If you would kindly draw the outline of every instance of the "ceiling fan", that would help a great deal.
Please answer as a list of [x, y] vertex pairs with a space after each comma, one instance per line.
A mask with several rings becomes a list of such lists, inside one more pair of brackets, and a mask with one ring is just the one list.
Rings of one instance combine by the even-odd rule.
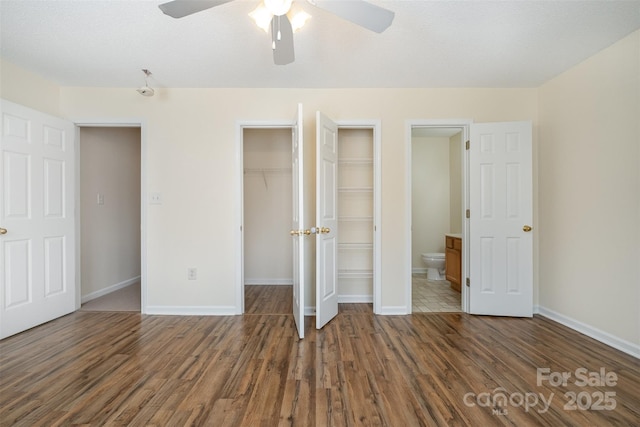
[[[395, 13], [387, 9], [374, 5], [363, 0], [306, 0], [312, 5], [372, 31], [380, 33], [387, 29], [392, 23]], [[277, 65], [285, 65], [294, 61], [293, 30], [291, 21], [287, 15], [291, 8], [292, 0], [263, 0], [270, 21], [268, 25], [271, 31], [274, 62]], [[160, 5], [159, 6], [163, 13], [174, 18], [181, 18], [234, 0], [174, 0]]]

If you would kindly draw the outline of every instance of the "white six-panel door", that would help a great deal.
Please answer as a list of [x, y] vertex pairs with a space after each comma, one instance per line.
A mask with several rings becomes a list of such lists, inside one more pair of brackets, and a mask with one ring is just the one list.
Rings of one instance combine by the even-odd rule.
[[470, 171], [470, 217], [469, 221], [470, 269], [470, 313], [475, 314], [531, 317], [533, 310], [533, 238], [531, 230], [532, 220], [532, 122], [476, 123], [471, 128], [469, 157]]
[[338, 153], [337, 124], [321, 113], [317, 111], [316, 116], [316, 259], [316, 328], [320, 329], [337, 315], [338, 309], [337, 271], [338, 227], [337, 179], [338, 159]]
[[294, 318], [300, 339], [304, 338], [304, 308], [305, 300], [304, 296], [305, 284], [305, 251], [303, 227], [304, 215], [304, 176], [303, 163], [304, 159], [303, 140], [303, 115], [302, 105], [299, 103], [296, 117], [292, 129], [292, 226], [293, 262], [293, 312]]
[[3, 100], [1, 106], [2, 129], [0, 147], [1, 166], [0, 179], [0, 226], [7, 234], [0, 234], [0, 338], [4, 338], [74, 311], [76, 302], [75, 272], [74, 201], [74, 128], [73, 123]]

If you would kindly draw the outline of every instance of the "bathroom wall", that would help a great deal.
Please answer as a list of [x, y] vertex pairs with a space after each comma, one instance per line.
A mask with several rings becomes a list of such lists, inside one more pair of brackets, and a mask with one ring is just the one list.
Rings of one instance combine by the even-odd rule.
[[463, 200], [463, 158], [462, 156], [463, 150], [462, 131], [449, 138], [450, 143], [449, 146], [450, 152], [449, 156], [450, 194], [450, 227], [449, 232], [458, 234], [462, 233], [463, 217], [462, 209], [464, 205]]
[[426, 271], [421, 257], [421, 253], [434, 252], [444, 253], [445, 243], [445, 234], [450, 231], [450, 142], [448, 137], [412, 137], [412, 267], [412, 271]]
[[80, 129], [80, 189], [81, 233], [81, 291], [82, 303], [136, 282], [140, 279], [141, 271], [140, 220], [141, 216], [140, 195], [141, 136], [140, 128], [102, 128], [86, 127]]
[[292, 244], [290, 234], [292, 211], [291, 129], [244, 129], [244, 279], [246, 285], [259, 284], [290, 285], [292, 281]]

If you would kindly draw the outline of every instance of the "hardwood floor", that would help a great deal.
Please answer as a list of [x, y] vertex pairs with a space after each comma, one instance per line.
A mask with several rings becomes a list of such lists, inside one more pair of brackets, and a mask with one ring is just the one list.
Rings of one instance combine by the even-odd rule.
[[293, 302], [292, 301], [292, 285], [250, 285], [245, 287], [245, 314], [288, 314], [292, 313]]
[[[640, 371], [638, 360], [541, 317], [522, 319], [471, 316], [460, 313], [417, 314], [409, 316], [374, 316], [368, 304], [343, 304], [337, 317], [318, 332], [311, 318], [307, 318], [306, 339], [298, 341], [292, 314], [254, 314], [219, 317], [150, 316], [124, 312], [77, 312], [0, 342], [0, 424], [4, 426], [114, 425], [197, 426], [346, 426], [365, 425], [386, 426], [505, 425], [592, 426], [639, 425]], [[576, 373], [579, 367], [598, 374], [602, 369], [617, 376], [616, 384], [580, 386]], [[537, 368], [548, 368], [552, 380], [557, 372], [571, 372], [567, 385], [537, 384]], [[580, 396], [573, 411], [565, 408], [570, 401], [567, 392]], [[608, 399], [597, 404], [613, 410], [596, 410], [596, 401], [603, 392], [609, 392]], [[504, 406], [490, 404], [502, 392], [508, 398]], [[552, 402], [545, 412], [540, 396]], [[265, 307], [248, 300], [246, 307]], [[254, 291], [266, 297], [268, 289]]]

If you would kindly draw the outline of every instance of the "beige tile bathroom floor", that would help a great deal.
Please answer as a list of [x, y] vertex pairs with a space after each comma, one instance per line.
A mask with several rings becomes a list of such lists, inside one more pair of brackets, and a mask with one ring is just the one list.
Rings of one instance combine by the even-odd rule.
[[439, 281], [431, 281], [426, 279], [426, 273], [416, 273], [412, 275], [412, 312], [416, 313], [421, 312], [461, 312], [461, 294], [450, 287], [450, 282], [445, 280]]

